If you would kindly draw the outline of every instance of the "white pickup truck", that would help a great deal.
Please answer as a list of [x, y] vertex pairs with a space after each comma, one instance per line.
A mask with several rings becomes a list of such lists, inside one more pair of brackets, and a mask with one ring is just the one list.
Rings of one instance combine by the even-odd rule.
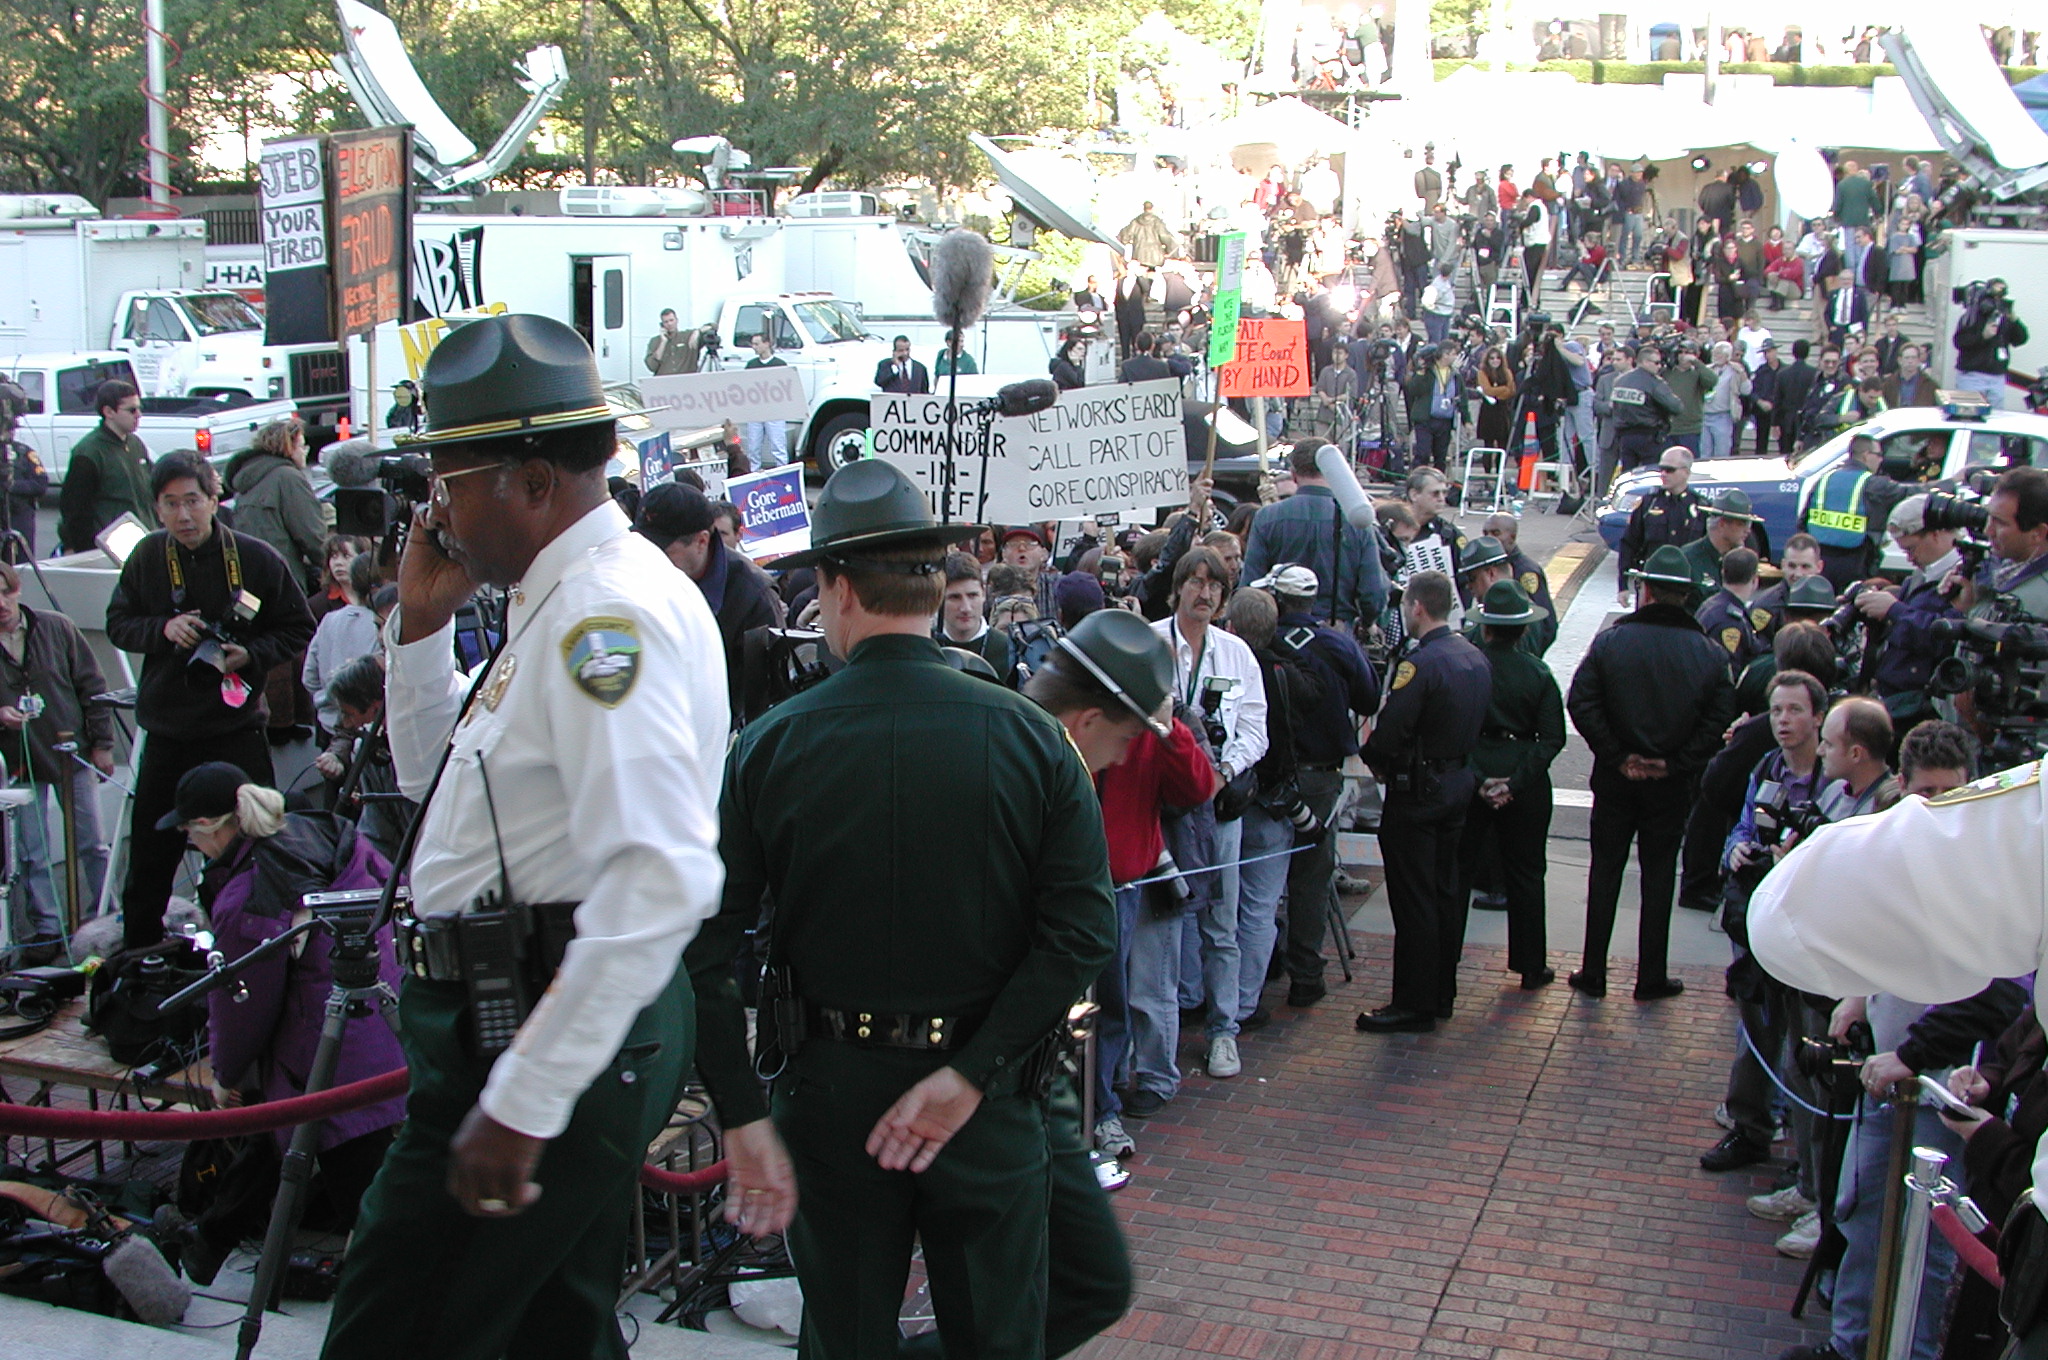
[[347, 387], [336, 345], [271, 346], [265, 343], [264, 317], [242, 297], [233, 291], [137, 290], [123, 294], [117, 303], [109, 347], [127, 354], [135, 368], [141, 390], [150, 395], [224, 398], [259, 401], [290, 397], [311, 423], [321, 423], [321, 411], [331, 407], [336, 415], [346, 407]]
[[[71, 448], [100, 422], [93, 400], [100, 384], [115, 379], [133, 384], [136, 376], [126, 354], [115, 352], [0, 355], [0, 378], [18, 385], [26, 396], [15, 437], [38, 452], [54, 483], [63, 479]], [[255, 430], [267, 422], [296, 414], [291, 400], [251, 402], [235, 397], [145, 397], [138, 435], [154, 454], [187, 447], [217, 459], [250, 446]]]

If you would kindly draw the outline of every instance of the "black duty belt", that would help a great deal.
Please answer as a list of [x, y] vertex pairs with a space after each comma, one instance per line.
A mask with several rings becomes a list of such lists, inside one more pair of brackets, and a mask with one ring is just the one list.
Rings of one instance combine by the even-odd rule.
[[964, 1046], [981, 1022], [967, 1018], [863, 1011], [824, 1007], [805, 1003], [807, 1038], [834, 1040], [870, 1046], [933, 1052], [952, 1051]]
[[1297, 766], [1299, 770], [1311, 772], [1340, 772], [1345, 764], [1342, 760], [1326, 762], [1298, 762]]
[[1489, 728], [1483, 729], [1481, 735], [1483, 739], [1499, 741], [1534, 741], [1538, 739], [1536, 734]]
[[1418, 771], [1431, 774], [1439, 774], [1462, 767], [1467, 763], [1464, 756], [1435, 758], [1417, 757], [1413, 759], [1412, 764]]
[[[473, 974], [465, 963], [461, 916], [442, 915], [419, 918], [402, 914], [395, 919], [398, 962], [407, 973], [426, 980], [441, 982], [468, 982]], [[526, 918], [514, 933], [529, 978], [536, 984], [534, 995], [538, 995], [558, 968], [575, 931], [573, 915], [580, 902], [532, 904], [521, 909]]]

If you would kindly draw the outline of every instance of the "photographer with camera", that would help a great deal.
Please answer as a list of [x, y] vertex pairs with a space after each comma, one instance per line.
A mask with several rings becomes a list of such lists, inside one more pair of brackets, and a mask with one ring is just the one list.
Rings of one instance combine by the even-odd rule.
[[183, 838], [156, 825], [173, 806], [178, 779], [201, 762], [226, 759], [262, 785], [273, 782], [261, 682], [267, 670], [305, 650], [315, 629], [294, 569], [269, 544], [215, 524], [220, 486], [214, 466], [196, 453], [175, 451], [157, 460], [149, 481], [163, 529], [144, 537], [129, 554], [107, 606], [106, 634], [116, 646], [143, 657], [135, 718], [144, 733], [132, 807], [128, 875], [123, 894], [124, 936], [130, 948], [156, 944], [162, 937], [162, 919], [183, 849]]
[[1959, 617], [1942, 588], [1961, 561], [1954, 548], [1954, 530], [1929, 522], [1929, 495], [1911, 495], [1892, 508], [1887, 526], [1890, 536], [1912, 564], [1913, 569], [1896, 589], [1867, 586], [1857, 593], [1852, 606], [1874, 627], [1882, 625], [1882, 640], [1874, 671], [1875, 689], [1899, 733], [1936, 715], [1926, 689], [1936, 664], [1951, 648], [1935, 640], [1931, 631], [1936, 620]]
[[2031, 621], [2048, 621], [2048, 471], [2023, 466], [2002, 473], [1984, 504], [1984, 532], [1992, 551], [1972, 578], [1956, 577], [1954, 600], [1958, 608], [1973, 617], [2008, 619], [2016, 615]]
[[[1313, 840], [1314, 847], [1286, 861], [1287, 937], [1283, 955], [1290, 982], [1288, 1005], [1310, 1006], [1327, 994], [1323, 980], [1324, 911], [1336, 867], [1336, 832], [1331, 822], [1344, 787], [1343, 765], [1359, 751], [1359, 723], [1378, 713], [1381, 697], [1380, 678], [1351, 634], [1324, 625], [1313, 615], [1318, 583], [1310, 568], [1285, 563], [1252, 585], [1272, 592], [1278, 608], [1273, 652], [1280, 668], [1296, 667], [1312, 684], [1293, 709], [1290, 725], [1295, 798], [1288, 808], [1294, 845]], [[1271, 950], [1255, 962], [1248, 953], [1243, 961], [1247, 998], [1255, 1004]]]
[[2004, 409], [2010, 350], [2029, 342], [2029, 328], [2015, 315], [2005, 279], [1995, 278], [1954, 290], [1952, 300], [1965, 308], [1952, 338], [1956, 348], [1955, 386], [1984, 394], [1994, 409]]

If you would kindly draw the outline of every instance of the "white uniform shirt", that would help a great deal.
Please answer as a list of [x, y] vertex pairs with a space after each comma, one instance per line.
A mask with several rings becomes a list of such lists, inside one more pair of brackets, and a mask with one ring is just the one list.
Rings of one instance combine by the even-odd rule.
[[[454, 740], [446, 773], [428, 808], [411, 866], [415, 908], [421, 916], [458, 914], [500, 884], [500, 838], [513, 895], [524, 903], [577, 901], [576, 933], [554, 981], [492, 1071], [478, 1104], [493, 1120], [532, 1137], [551, 1138], [563, 1131], [581, 1094], [614, 1057], [634, 1017], [666, 986], [698, 924], [717, 909], [723, 878], [716, 808], [729, 723], [724, 653], [713, 616], [696, 588], [607, 501], [560, 534], [539, 552], [508, 606], [506, 645]], [[402, 789], [415, 800], [425, 793], [469, 684], [454, 665], [453, 624], [424, 639], [400, 646], [396, 613], [387, 636], [389, 739]], [[497, 812], [495, 837], [484, 777]]]
[[[1936, 1004], [1973, 996], [1996, 979], [2023, 977], [2048, 963], [2048, 794], [2038, 762], [1995, 775], [1935, 801], [1909, 796], [1885, 812], [1824, 826], [1795, 848], [1764, 878], [1751, 899], [1747, 922], [1753, 951], [1770, 975], [1798, 989], [1834, 997], [1888, 993], [1916, 1003]], [[2032, 1164], [2036, 1196], [2048, 1196], [2048, 1140]]]
[[1200, 711], [1202, 690], [1209, 677], [1221, 676], [1234, 682], [1221, 701], [1218, 712], [1228, 738], [1219, 758], [1233, 776], [1252, 767], [1268, 751], [1267, 699], [1259, 666], [1249, 646], [1241, 639], [1212, 624], [1204, 631], [1204, 646], [1200, 661], [1171, 616], [1152, 625], [1154, 631], [1169, 642], [1174, 654], [1176, 698], [1190, 709]]

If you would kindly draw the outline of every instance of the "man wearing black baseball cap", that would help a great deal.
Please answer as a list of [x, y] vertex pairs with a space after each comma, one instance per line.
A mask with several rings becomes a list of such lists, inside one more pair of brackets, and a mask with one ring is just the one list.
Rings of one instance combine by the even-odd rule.
[[725, 650], [729, 700], [735, 725], [739, 722], [743, 634], [754, 628], [780, 626], [784, 618], [781, 602], [765, 573], [748, 559], [729, 551], [715, 527], [712, 504], [700, 490], [678, 483], [667, 483], [650, 489], [643, 495], [634, 527], [699, 587], [716, 620]]

